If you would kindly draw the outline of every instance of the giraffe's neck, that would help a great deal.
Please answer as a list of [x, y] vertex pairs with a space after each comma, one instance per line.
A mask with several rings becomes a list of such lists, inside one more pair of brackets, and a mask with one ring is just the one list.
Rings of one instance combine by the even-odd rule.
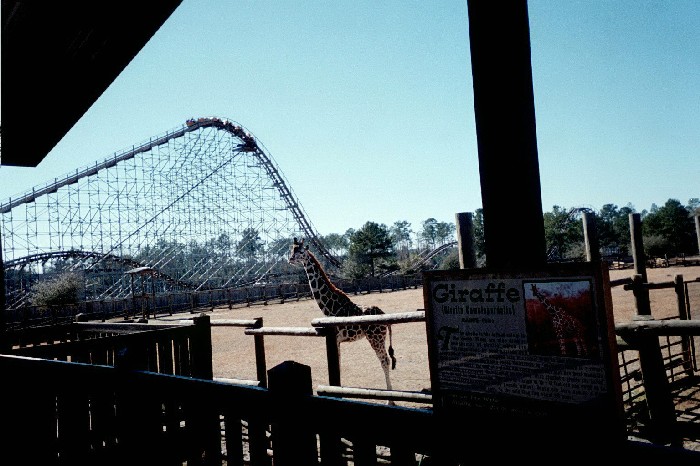
[[347, 313], [348, 303], [352, 303], [347, 295], [333, 284], [314, 255], [308, 252], [308, 257], [304, 265], [308, 280], [311, 292], [319, 307], [326, 316], [332, 317], [341, 316]]
[[550, 303], [548, 299], [542, 294], [538, 292], [536, 295], [547, 311], [551, 314], [556, 314], [559, 312], [557, 307]]

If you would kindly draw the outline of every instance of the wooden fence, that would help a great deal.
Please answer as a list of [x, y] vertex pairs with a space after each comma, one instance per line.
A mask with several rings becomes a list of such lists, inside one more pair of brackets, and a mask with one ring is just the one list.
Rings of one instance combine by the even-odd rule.
[[[150, 295], [142, 295], [117, 299], [89, 300], [72, 305], [52, 306], [24, 306], [5, 310], [5, 333], [10, 334], [28, 328], [40, 326], [53, 326], [72, 322], [79, 315], [88, 320], [105, 320], [122, 316], [126, 318], [155, 316], [205, 309], [212, 309], [217, 306], [249, 306], [257, 303], [266, 304], [273, 301], [283, 303], [289, 300], [298, 300], [310, 297], [309, 285], [304, 282], [271, 284], [260, 286], [247, 286], [195, 291], [180, 291]], [[422, 287], [422, 275], [393, 275], [385, 277], [371, 277], [355, 280], [337, 279], [333, 283], [348, 294], [357, 294]]]
[[[289, 361], [269, 370], [269, 389], [103, 366], [0, 355], [0, 373], [11, 376], [0, 388], [1, 424], [4, 432], [0, 457], [13, 464], [84, 464], [121, 465], [129, 463], [169, 465], [261, 465], [352, 464], [357, 466], [382, 464], [403, 465], [433, 464], [448, 465], [466, 464], [486, 454], [493, 461], [516, 458], [537, 445], [539, 464], [555, 464], [558, 445], [570, 448], [586, 438], [546, 439], [546, 450], [532, 433], [515, 430], [504, 418], [486, 424], [468, 420], [459, 428], [465, 435], [457, 440], [448, 431], [453, 428], [444, 424], [428, 409], [401, 408], [311, 395], [311, 375], [308, 367]], [[588, 445], [576, 454], [577, 459], [623, 461], [679, 465], [698, 464], [698, 453], [631, 441], [614, 445]], [[535, 420], [529, 426], [537, 428]]]
[[[0, 356], [1, 389], [3, 444], [0, 455], [10, 458], [25, 458], [27, 464], [73, 464], [86, 461], [96, 464], [122, 464], [137, 458], [159, 464], [271, 465], [300, 464], [376, 464], [380, 461], [390, 464], [461, 464], [476, 454], [497, 458], [499, 453], [529, 450], [538, 439], [527, 433], [536, 429], [536, 420], [514, 422], [510, 419], [465, 420], [469, 425], [459, 427], [466, 437], [454, 440], [430, 409], [400, 408], [344, 399], [358, 397], [377, 399], [407, 396], [428, 402], [429, 394], [352, 390], [329, 383], [318, 391], [327, 396], [313, 396], [309, 368], [290, 361], [269, 370], [264, 365], [264, 335], [286, 334], [287, 329], [264, 328], [261, 320], [222, 321], [218, 324], [239, 326], [255, 338], [260, 387], [218, 382], [211, 377], [211, 340], [209, 316], [200, 316], [191, 324], [79, 324], [27, 334], [11, 355]], [[619, 460], [672, 462], [676, 464], [698, 464], [700, 453], [665, 446], [681, 433], [672, 403], [667, 402], [674, 386], [666, 381], [664, 364], [658, 365], [657, 349], [660, 336], [688, 336], [700, 334], [700, 322], [669, 322], [646, 319], [615, 327], [624, 344], [622, 351], [637, 351], [650, 428], [656, 443], [628, 441], [611, 451], [593, 447], [589, 451], [592, 459], [620, 454]], [[301, 333], [327, 336], [327, 327], [368, 320], [363, 323], [398, 323], [425, 319], [421, 311], [355, 318], [347, 322], [334, 319], [316, 319]], [[547, 442], [547, 447], [558, 444], [572, 448], [583, 440], [563, 436]], [[328, 352], [330, 368], [335, 341]], [[333, 381], [335, 368], [329, 370], [329, 381]]]
[[[332, 329], [336, 327], [353, 324], [368, 325], [379, 323], [386, 324], [393, 324], [415, 322], [421, 322], [425, 320], [425, 313], [421, 310], [411, 312], [378, 315], [335, 318], [321, 318], [313, 319], [311, 323], [312, 327], [263, 327], [261, 318], [257, 328], [246, 328], [244, 333], [260, 339], [256, 341], [256, 361], [259, 376], [264, 368], [264, 349], [261, 354], [258, 344], [264, 346], [263, 339], [265, 335], [290, 336], [324, 337], [326, 346], [329, 386], [340, 386], [340, 365], [335, 333]], [[367, 398], [400, 399], [403, 395], [386, 391], [381, 396], [381, 391], [375, 390], [372, 394], [368, 394]], [[211, 325], [219, 325], [219, 321], [213, 321]]]
[[[612, 284], [634, 293], [637, 315], [630, 323], [617, 323], [615, 329], [618, 336], [618, 352], [620, 365], [623, 399], [627, 420], [628, 430], [659, 441], [666, 441], [681, 436], [680, 430], [689, 428], [697, 430], [697, 426], [677, 422], [677, 405], [686, 403], [681, 394], [687, 386], [697, 386], [700, 379], [698, 374], [697, 353], [694, 343], [694, 338], [700, 335], [700, 320], [692, 320], [690, 301], [700, 302], [700, 293], [690, 293], [689, 284], [700, 283], [700, 277], [687, 281], [680, 275], [676, 275], [673, 281], [654, 283], [645, 283], [641, 274], [635, 274], [629, 279]], [[649, 291], [674, 288], [678, 315], [673, 319], [655, 320], [651, 314]], [[700, 400], [690, 400], [694, 408], [700, 408]], [[696, 417], [693, 422], [700, 420]]]
[[54, 327], [43, 327], [27, 329], [19, 335], [10, 352], [14, 355], [53, 360], [111, 366], [205, 379], [212, 379], [212, 357], [210, 324], [208, 315], [196, 318], [188, 325], [172, 323], [150, 324], [149, 325], [124, 323], [110, 324], [105, 323], [97, 324], [77, 322]]

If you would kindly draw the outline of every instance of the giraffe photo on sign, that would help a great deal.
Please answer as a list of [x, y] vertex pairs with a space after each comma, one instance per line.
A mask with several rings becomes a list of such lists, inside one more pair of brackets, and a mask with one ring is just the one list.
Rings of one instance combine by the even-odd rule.
[[597, 358], [599, 353], [596, 323], [596, 318], [593, 308], [592, 283], [588, 280], [564, 280], [566, 281], [523, 282], [526, 311], [526, 321], [529, 352], [533, 354], [570, 357]]

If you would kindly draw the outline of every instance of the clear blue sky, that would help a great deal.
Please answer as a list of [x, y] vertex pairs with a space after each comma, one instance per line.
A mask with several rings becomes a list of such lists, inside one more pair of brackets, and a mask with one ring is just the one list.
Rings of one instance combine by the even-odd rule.
[[[0, 166], [0, 200], [4, 201], [37, 185], [105, 158], [184, 123], [189, 117], [216, 116], [241, 122], [264, 144], [285, 176], [320, 234], [341, 233], [370, 221], [391, 225], [398, 220], [408, 220], [416, 231], [427, 217], [454, 223], [456, 212], [472, 212], [481, 206], [469, 47], [467, 1], [349, 1], [321, 2], [186, 0], [84, 116], [36, 168]], [[622, 207], [631, 203], [639, 212], [672, 198], [684, 203], [700, 196], [700, 0], [594, 0], [582, 1], [530, 0], [529, 7], [534, 91], [543, 210], [550, 211], [553, 206], [599, 208], [608, 202]]]

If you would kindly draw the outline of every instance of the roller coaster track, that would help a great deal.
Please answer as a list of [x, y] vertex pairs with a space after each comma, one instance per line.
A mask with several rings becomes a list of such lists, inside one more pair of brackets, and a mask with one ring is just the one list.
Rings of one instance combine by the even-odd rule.
[[[451, 241], [453, 242], [446, 243], [431, 250], [429, 249], [422, 252], [418, 255], [410, 266], [406, 269], [404, 273], [417, 273], [424, 269], [424, 265], [431, 264], [433, 258], [444, 253], [457, 245], [457, 241]], [[398, 272], [394, 271], [386, 274], [386, 276], [395, 274]]]
[[458, 242], [454, 241], [452, 242], [446, 243], [432, 250], [427, 251], [422, 255], [421, 255], [419, 260], [418, 265], [422, 265], [428, 262], [433, 258], [456, 246]]
[[[57, 251], [35, 254], [4, 262], [4, 267], [6, 270], [13, 269], [20, 269], [34, 263], [40, 262], [43, 263], [57, 259], [79, 259], [81, 264], [90, 260], [94, 262], [99, 261], [105, 263], [110, 262], [120, 264], [123, 268], [125, 273], [127, 269], [134, 269], [146, 267], [143, 263], [132, 259], [110, 254], [105, 255], [101, 253], [77, 250], [70, 250], [68, 251]], [[194, 290], [196, 286], [191, 283], [180, 280], [176, 280], [160, 270], [149, 267], [152, 272], [152, 277], [169, 283], [181, 289], [188, 290]], [[7, 301], [7, 309], [13, 309], [18, 308], [28, 303], [29, 299], [29, 295], [25, 293], [19, 293], [15, 292], [10, 294]], [[78, 264], [74, 264], [69, 270], [75, 270]]]
[[[147, 278], [161, 291], [221, 289], [266, 281], [277, 283], [296, 278], [295, 272], [288, 270], [286, 258], [291, 235], [304, 237], [328, 266], [339, 267], [340, 263], [324, 246], [292, 190], [266, 149], [252, 134], [237, 123], [215, 117], [189, 119], [176, 129], [137, 145], [93, 165], [39, 186], [0, 205], [0, 221], [7, 295], [19, 303], [34, 283], [67, 270], [84, 270], [86, 299], [119, 299], [130, 293], [129, 269], [147, 267], [152, 271]], [[448, 243], [421, 255], [412, 267], [416, 272], [455, 243]]]
[[[132, 159], [138, 154], [147, 152], [172, 140], [181, 137], [187, 133], [210, 127], [228, 132], [242, 141], [235, 149], [241, 152], [247, 152], [253, 154], [261, 165], [286, 204], [287, 209], [291, 212], [305, 237], [330, 264], [336, 267], [340, 267], [340, 261], [336, 258], [325, 248], [290, 188], [268, 154], [262, 148], [254, 136], [240, 125], [228, 120], [215, 117], [208, 117], [188, 120], [185, 126], [149, 141], [97, 164], [71, 174], [42, 186], [36, 187], [24, 194], [0, 205], [0, 214], [9, 213], [12, 209], [21, 205], [33, 202], [43, 196], [57, 192], [60, 188], [77, 183], [81, 179], [95, 175], [100, 171], [113, 167], [126, 160]], [[109, 258], [115, 247], [104, 254], [101, 260]]]
[[270, 280], [277, 282], [296, 279], [286, 259], [292, 237], [303, 236], [324, 263], [332, 269], [340, 266], [340, 262], [324, 246], [297, 198], [266, 148], [242, 125], [226, 119], [209, 117], [188, 120], [174, 129], [94, 163], [31, 189], [0, 204], [0, 232], [7, 303], [22, 303], [37, 283], [68, 271], [83, 271], [85, 300], [120, 299], [130, 293], [131, 277], [124, 272], [147, 266], [150, 274], [142, 278], [160, 293], [221, 289]]
[[[122, 265], [129, 269], [145, 267], [146, 265], [133, 259], [110, 254], [105, 254], [87, 251], [75, 250], [57, 251], [35, 254], [17, 259], [4, 262], [5, 269], [20, 268], [34, 262], [45, 262], [55, 259], [79, 259], [84, 260], [89, 259], [114, 262]], [[153, 268], [153, 276], [187, 289], [193, 289], [196, 287], [191, 283], [177, 280], [157, 269]]]

